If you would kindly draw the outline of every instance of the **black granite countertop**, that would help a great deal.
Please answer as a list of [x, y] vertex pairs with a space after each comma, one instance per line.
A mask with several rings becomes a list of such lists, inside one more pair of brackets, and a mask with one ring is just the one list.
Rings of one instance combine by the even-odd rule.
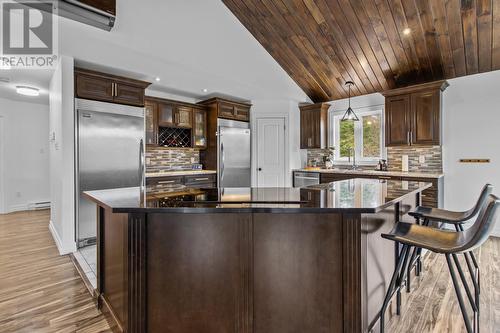
[[141, 193], [139, 187], [84, 192], [88, 198], [103, 207], [108, 208], [117, 213], [146, 212], [181, 212], [185, 213], [232, 212], [267, 212], [330, 213], [334, 212], [353, 213], [375, 213], [401, 200], [407, 196], [416, 194], [432, 186], [432, 183], [392, 180], [364, 179], [358, 178], [299, 188], [236, 188], [200, 189], [188, 188], [174, 189], [160, 193]]

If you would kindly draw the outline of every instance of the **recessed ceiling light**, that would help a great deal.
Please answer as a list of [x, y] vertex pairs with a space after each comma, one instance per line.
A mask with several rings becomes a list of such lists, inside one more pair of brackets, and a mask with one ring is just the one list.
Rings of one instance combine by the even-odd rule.
[[160, 77], [156, 77], [155, 80], [155, 81], [159, 82], [161, 80]]
[[406, 28], [403, 30], [403, 34], [405, 35], [409, 35], [411, 33], [411, 29], [410, 28]]
[[205, 88], [201, 90], [205, 93], [209, 92], [208, 91], [208, 90], [209, 89]]
[[37, 88], [25, 86], [16, 86], [16, 92], [19, 94], [27, 96], [39, 96], [39, 89]]

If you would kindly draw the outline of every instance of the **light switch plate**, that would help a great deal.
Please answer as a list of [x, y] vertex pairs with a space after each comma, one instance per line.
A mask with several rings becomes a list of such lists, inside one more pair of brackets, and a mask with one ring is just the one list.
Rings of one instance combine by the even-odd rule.
[[425, 159], [426, 161], [425, 156], [426, 155], [420, 155], [419, 158], [419, 163], [423, 164], [424, 162], [425, 164]]

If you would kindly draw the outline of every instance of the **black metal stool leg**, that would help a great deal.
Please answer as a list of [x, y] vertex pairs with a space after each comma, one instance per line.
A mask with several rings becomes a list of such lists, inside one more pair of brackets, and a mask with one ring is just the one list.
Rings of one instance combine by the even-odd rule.
[[473, 298], [473, 297], [466, 279], [456, 254], [452, 254], [452, 256], [456, 266], [463, 285], [472, 308], [474, 312], [478, 311], [475, 298]]
[[476, 270], [473, 268], [469, 258], [468, 253], [464, 253], [464, 255], [469, 272], [473, 283], [475, 296], [476, 302], [476, 306], [479, 312], [480, 305], [479, 302], [479, 287], [478, 282], [476, 278], [477, 277], [479, 276], [479, 271], [478, 269]]
[[445, 254], [448, 266], [454, 287], [457, 297], [462, 314], [465, 324], [468, 333], [473, 333], [469, 319], [467, 315], [466, 309], [463, 300], [459, 285], [457, 279], [455, 271], [453, 267], [453, 264], [451, 260], [451, 255], [449, 254]]
[[[480, 284], [479, 267], [478, 263], [474, 254], [471, 250], [468, 254], [470, 257], [474, 265], [475, 269], [474, 276], [475, 280], [477, 283], [477, 292], [480, 293]], [[464, 231], [463, 225], [462, 224], [458, 224], [460, 225], [456, 226], [458, 232], [459, 231]], [[467, 252], [463, 255], [467, 256]]]
[[403, 267], [408, 255], [410, 248], [408, 245], [403, 245], [400, 256], [399, 257], [392, 277], [381, 309], [380, 314], [380, 332], [383, 333], [385, 329], [385, 312], [390, 300], [394, 293], [394, 290], [398, 281]]
[[396, 311], [397, 315], [401, 315], [401, 288], [403, 281], [407, 280], [407, 276], [406, 273], [409, 269], [410, 262], [410, 258], [411, 246], [409, 246], [408, 250], [403, 262], [403, 266], [400, 272], [400, 274], [397, 280], [397, 304]]

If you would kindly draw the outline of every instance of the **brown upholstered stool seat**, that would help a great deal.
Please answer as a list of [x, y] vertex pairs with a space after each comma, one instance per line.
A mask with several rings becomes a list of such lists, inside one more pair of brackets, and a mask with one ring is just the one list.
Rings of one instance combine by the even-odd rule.
[[399, 222], [389, 234], [382, 234], [382, 237], [391, 240], [417, 247], [428, 249], [434, 252], [441, 253], [460, 253], [460, 249], [465, 245], [466, 241], [465, 233], [460, 233], [453, 231], [443, 230], [409, 223]]

